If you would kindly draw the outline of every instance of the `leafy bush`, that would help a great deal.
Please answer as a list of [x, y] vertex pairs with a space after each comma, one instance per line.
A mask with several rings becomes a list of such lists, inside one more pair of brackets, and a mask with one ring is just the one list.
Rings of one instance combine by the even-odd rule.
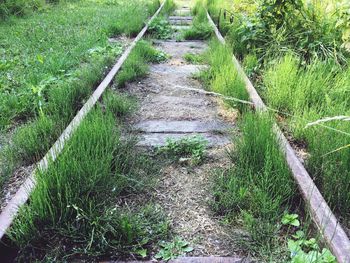
[[[245, 12], [235, 15], [232, 24], [223, 23], [223, 29], [227, 36], [228, 40], [232, 43], [237, 56], [242, 58], [246, 55], [253, 49], [258, 56], [258, 58], [277, 57], [284, 54], [290, 50], [299, 54], [308, 61], [314, 57], [335, 59], [342, 63], [346, 62], [344, 51], [341, 47], [341, 31], [336, 28], [337, 16], [332, 16], [321, 9], [322, 7], [314, 3], [306, 4], [302, 0], [295, 1], [289, 0], [285, 1], [267, 0], [258, 2], [256, 13]], [[212, 8], [213, 12], [218, 12], [218, 9]], [[211, 3], [212, 7], [215, 4]], [[220, 19], [224, 20], [222, 16]]]
[[25, 15], [34, 10], [36, 10], [44, 7], [46, 3], [45, 0], [4, 0], [4, 1], [0, 3], [0, 19], [4, 19], [11, 15], [20, 16], [21, 16]]
[[340, 18], [337, 22], [336, 26], [337, 28], [342, 30], [342, 40], [343, 42], [342, 47], [346, 49], [349, 53], [350, 51], [350, 4], [345, 1], [344, 1], [341, 9], [340, 10], [340, 14], [338, 15]]

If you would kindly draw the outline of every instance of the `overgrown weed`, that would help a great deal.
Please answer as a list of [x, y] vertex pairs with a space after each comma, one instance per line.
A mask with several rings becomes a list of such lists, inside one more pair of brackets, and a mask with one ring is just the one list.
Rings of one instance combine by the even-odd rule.
[[194, 136], [184, 137], [180, 139], [174, 139], [168, 138], [166, 142], [165, 146], [159, 147], [158, 152], [160, 154], [164, 154], [171, 159], [175, 159], [175, 161], [179, 161], [182, 159], [186, 159], [190, 164], [195, 165], [200, 164], [203, 160], [205, 154], [205, 150], [208, 142], [201, 136], [195, 135]]

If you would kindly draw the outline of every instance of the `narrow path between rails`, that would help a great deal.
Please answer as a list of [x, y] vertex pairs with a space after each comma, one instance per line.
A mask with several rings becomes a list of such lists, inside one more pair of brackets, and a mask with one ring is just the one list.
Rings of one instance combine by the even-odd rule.
[[[136, 82], [128, 84], [125, 90], [131, 95], [138, 98], [139, 110], [130, 118], [131, 134], [136, 134], [139, 138], [139, 146], [151, 150], [164, 145], [167, 138], [178, 139], [194, 135], [201, 135], [208, 143], [205, 160], [197, 167], [179, 163], [169, 165], [163, 168], [161, 178], [153, 197], [163, 207], [170, 220], [173, 234], [187, 241], [195, 249], [186, 256], [231, 256], [230, 262], [236, 262], [236, 258], [240, 253], [233, 240], [235, 230], [226, 228], [215, 218], [209, 206], [210, 198], [211, 179], [216, 169], [228, 167], [229, 163], [226, 150], [231, 146], [231, 138], [235, 125], [236, 112], [232, 110], [228, 111], [222, 105], [222, 101], [200, 93], [180, 88], [190, 88], [203, 89], [201, 84], [192, 76], [206, 65], [190, 65], [184, 60], [184, 55], [188, 53], [197, 54], [204, 52], [208, 45], [203, 41], [184, 41], [178, 42], [174, 39], [165, 41], [155, 41], [156, 47], [171, 56], [167, 63], [152, 65], [148, 77]], [[191, 22], [190, 10], [187, 5], [175, 11], [175, 15], [168, 18], [170, 22], [176, 30], [186, 29]]]

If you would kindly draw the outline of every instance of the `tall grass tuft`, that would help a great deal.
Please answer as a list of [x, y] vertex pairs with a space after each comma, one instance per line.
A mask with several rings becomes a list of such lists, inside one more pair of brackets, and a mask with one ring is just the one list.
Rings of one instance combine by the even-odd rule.
[[[202, 72], [200, 77], [205, 83], [211, 89], [215, 92], [221, 93], [226, 96], [231, 96], [240, 99], [244, 100], [248, 100], [249, 98], [248, 94], [245, 88], [245, 85], [242, 79], [232, 63], [232, 57], [230, 48], [221, 44], [217, 40], [212, 40], [209, 45], [209, 49], [206, 55], [209, 65], [209, 69]], [[227, 102], [231, 104], [230, 105], [238, 107], [242, 111], [244, 110], [245, 106], [241, 104], [232, 104], [232, 102]]]
[[314, 60], [308, 65], [302, 66], [298, 57], [287, 55], [287, 56], [271, 63], [264, 74], [265, 96], [269, 104], [276, 109], [288, 112], [287, 119], [289, 127], [296, 139], [306, 142], [310, 157], [307, 161], [307, 166], [320, 190], [335, 211], [344, 217], [349, 218], [350, 202], [350, 187], [347, 182], [350, 178], [350, 152], [348, 148], [335, 152], [330, 152], [350, 143], [349, 135], [350, 127], [349, 122], [330, 122], [325, 125], [330, 128], [319, 126], [305, 128], [307, 123], [326, 117], [350, 114], [349, 108], [350, 104], [349, 87], [350, 79], [349, 75], [350, 67], [344, 69], [331, 60], [326, 61]]
[[296, 187], [283, 155], [279, 149], [277, 141], [272, 129], [273, 119], [267, 115], [263, 114], [246, 113], [239, 126], [242, 134], [242, 136], [235, 141], [235, 149], [230, 154], [233, 165], [230, 169], [219, 173], [215, 180], [213, 209], [219, 214], [228, 217], [239, 217], [243, 222], [244, 228], [250, 233], [253, 250], [260, 251], [267, 250], [262, 254], [280, 247], [279, 240], [275, 237], [279, 235], [280, 227], [279, 223], [284, 213], [291, 208], [291, 202], [295, 194]]
[[[134, 151], [133, 142], [121, 142], [120, 133], [113, 114], [108, 110], [94, 109], [83, 122], [67, 145], [59, 158], [44, 172], [39, 171], [36, 175], [37, 185], [30, 198], [29, 203], [22, 208], [9, 233], [10, 238], [21, 248], [21, 256], [27, 259], [36, 260], [50, 259], [53, 255], [55, 260], [84, 259], [121, 253], [147, 247], [155, 238], [163, 237], [167, 234], [168, 226], [159, 208], [149, 206], [132, 209], [126, 208], [118, 200], [132, 193], [136, 194], [141, 192], [152, 184], [152, 175], [157, 171], [147, 157]], [[147, 238], [147, 242], [142, 241]]]
[[141, 41], [137, 43], [135, 48], [129, 56], [127, 60], [123, 66], [122, 69], [115, 79], [119, 87], [124, 87], [126, 83], [144, 77], [147, 73], [149, 69], [148, 63], [157, 63], [165, 61], [167, 58], [166, 54], [153, 48], [149, 42]]
[[207, 18], [206, 11], [205, 7], [202, 1], [196, 1], [194, 8], [193, 7], [192, 12], [194, 15], [193, 23], [191, 27], [182, 33], [182, 37], [187, 40], [203, 40], [208, 39], [212, 36], [213, 30], [213, 29], [209, 23]]

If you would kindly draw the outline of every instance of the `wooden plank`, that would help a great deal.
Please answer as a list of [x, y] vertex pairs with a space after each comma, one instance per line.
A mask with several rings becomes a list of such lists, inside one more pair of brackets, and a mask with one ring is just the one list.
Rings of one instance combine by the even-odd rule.
[[[315, 184], [301, 162], [297, 157], [295, 152], [277, 124], [275, 122], [273, 129], [279, 141], [280, 148], [285, 155], [289, 167], [304, 199], [311, 213], [313, 220], [330, 249], [340, 263], [350, 263], [350, 242], [348, 237], [334, 215]], [[233, 55], [232, 60], [238, 71], [244, 81], [251, 100], [257, 110], [263, 112], [268, 110], [261, 98], [242, 68], [235, 56]], [[218, 39], [222, 44], [225, 44], [225, 40], [215, 25], [208, 12], [207, 13], [208, 19], [213, 28]]]
[[95, 105], [120, 69], [139, 40], [143, 37], [147, 30], [149, 25], [159, 14], [167, 0], [165, 0], [156, 12], [151, 18], [124, 52], [110, 71], [91, 96], [66, 128], [58, 139], [43, 158], [37, 165], [35, 170], [30, 175], [21, 186], [14, 196], [9, 202], [0, 215], [0, 239], [4, 236], [18, 212], [19, 208], [27, 202], [31, 193], [34, 189], [36, 184], [35, 179], [35, 174], [38, 169], [44, 171], [48, 169], [49, 163], [51, 161], [55, 161], [63, 149], [65, 144], [73, 134], [76, 129], [78, 128], [82, 121]]

